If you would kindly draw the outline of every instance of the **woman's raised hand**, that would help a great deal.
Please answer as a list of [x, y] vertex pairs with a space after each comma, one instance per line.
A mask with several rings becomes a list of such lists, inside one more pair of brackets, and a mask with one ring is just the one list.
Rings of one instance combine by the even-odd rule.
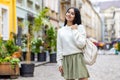
[[77, 29], [77, 26], [79, 25], [75, 24], [71, 26], [71, 29]]

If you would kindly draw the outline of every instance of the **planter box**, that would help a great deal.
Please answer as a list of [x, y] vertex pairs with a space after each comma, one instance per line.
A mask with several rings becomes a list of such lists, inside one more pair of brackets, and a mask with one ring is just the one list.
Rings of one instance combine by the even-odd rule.
[[7, 63], [0, 63], [0, 73], [1, 77], [3, 75], [10, 75], [11, 78], [17, 78], [18, 77], [20, 73], [19, 71], [19, 67], [16, 63], [16, 66], [15, 64], [13, 68], [12, 66], [9, 62]]

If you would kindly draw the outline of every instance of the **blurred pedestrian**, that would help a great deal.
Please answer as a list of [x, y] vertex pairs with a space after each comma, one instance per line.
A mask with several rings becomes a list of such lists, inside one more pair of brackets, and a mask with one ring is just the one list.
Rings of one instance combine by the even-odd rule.
[[79, 9], [72, 7], [68, 9], [65, 15], [65, 18], [64, 27], [63, 27], [58, 30], [57, 39], [57, 63], [59, 67], [59, 71], [60, 71], [62, 76], [67, 80], [73, 80], [77, 79], [82, 80], [88, 80], [89, 74], [84, 61], [83, 58], [83, 54], [81, 49], [85, 46], [86, 40], [86, 32], [84, 27], [81, 23], [81, 17]]

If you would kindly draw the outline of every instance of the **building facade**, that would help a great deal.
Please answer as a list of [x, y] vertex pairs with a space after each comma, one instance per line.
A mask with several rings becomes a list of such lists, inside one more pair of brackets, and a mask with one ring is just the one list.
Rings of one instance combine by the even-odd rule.
[[21, 45], [21, 37], [23, 34], [27, 34], [28, 32], [28, 28], [29, 24], [28, 26], [28, 20], [32, 25], [33, 23], [34, 17], [38, 14], [43, 7], [43, 0], [16, 0], [16, 11], [17, 15], [16, 13], [17, 17], [17, 42], [15, 42], [19, 45]]
[[[48, 12], [48, 16], [52, 24], [56, 27], [63, 26], [64, 18], [65, 18], [65, 14], [66, 10], [70, 7], [78, 7], [76, 8], [80, 9], [82, 18], [82, 24], [86, 27], [87, 35], [88, 37], [92, 37], [98, 40], [101, 40], [101, 22], [100, 18], [98, 14], [94, 9], [90, 1], [88, 0], [16, 0], [16, 14], [17, 18], [16, 23], [17, 23], [16, 32], [18, 36], [18, 37], [22, 35], [20, 34], [24, 34], [27, 33], [28, 28], [27, 26], [23, 27], [21, 27], [23, 26], [18, 24], [21, 23], [22, 23], [27, 20], [31, 19], [44, 7], [46, 7], [50, 9], [49, 14]], [[0, 20], [2, 19], [0, 16]], [[0, 25], [2, 26], [1, 23]], [[5, 0], [7, 1], [9, 0]], [[12, 27], [11, 29], [13, 29]]]
[[59, 27], [59, 0], [45, 0], [43, 1], [44, 5], [42, 6], [49, 8], [49, 13], [48, 14], [50, 22], [54, 25], [55, 29], [57, 27]]
[[114, 20], [114, 25], [113, 23], [114, 31], [111, 33], [115, 36], [112, 36], [113, 39], [117, 39], [120, 38], [120, 8], [118, 8], [114, 10], [113, 18]]
[[41, 0], [0, 0], [0, 33], [4, 40], [5, 38], [6, 40], [12, 38], [12, 35], [10, 33], [12, 32], [18, 35], [18, 37], [21, 36], [22, 32], [23, 34], [27, 33], [28, 29], [28, 27], [27, 26], [23, 27], [20, 25], [19, 24], [19, 23], [23, 23], [28, 20], [32, 18], [42, 9], [43, 5], [43, 1]]
[[17, 33], [16, 24], [16, 0], [0, 0], [0, 36], [2, 36], [4, 40], [8, 40], [8, 39], [12, 38], [12, 33]]
[[93, 6], [89, 0], [82, 0], [82, 5], [81, 12], [83, 25], [85, 25], [87, 33], [87, 36], [90, 37], [91, 37], [99, 41], [101, 41], [102, 40], [101, 35], [102, 37], [101, 32], [101, 19], [99, 15], [96, 10], [95, 10]]
[[120, 17], [119, 19], [120, 15], [120, 11], [119, 13], [120, 8], [120, 4], [119, 6], [120, 1], [106, 1], [108, 2], [103, 2], [99, 3], [99, 4], [101, 11], [100, 11], [104, 18], [104, 27], [105, 25], [104, 33], [105, 31], [104, 37], [104, 41], [109, 43], [115, 40], [120, 37]]
[[[17, 16], [17, 22], [23, 22], [30, 19], [31, 18], [35, 17], [35, 15], [37, 15], [39, 13], [43, 6], [43, 4], [42, 0], [17, 0], [16, 2], [17, 6], [16, 4]], [[26, 25], [24, 28], [23, 26], [23, 32], [21, 33], [27, 33], [28, 28], [27, 30], [28, 27]], [[22, 30], [20, 29], [19, 28], [22, 26], [16, 26], [19, 27], [18, 29], [19, 30]], [[21, 31], [17, 31], [19, 32]]]

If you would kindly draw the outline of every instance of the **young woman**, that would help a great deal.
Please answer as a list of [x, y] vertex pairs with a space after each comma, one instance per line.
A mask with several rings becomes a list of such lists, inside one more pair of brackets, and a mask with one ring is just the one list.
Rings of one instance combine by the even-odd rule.
[[64, 78], [67, 80], [73, 80], [77, 79], [82, 80], [88, 80], [89, 74], [84, 61], [83, 58], [83, 54], [81, 49], [85, 46], [86, 40], [86, 33], [85, 29], [83, 25], [81, 25], [81, 16], [79, 10], [76, 8], [72, 7], [68, 9], [66, 13], [65, 18], [64, 27], [63, 27], [58, 30], [57, 39], [57, 63], [59, 67], [59, 70]]

